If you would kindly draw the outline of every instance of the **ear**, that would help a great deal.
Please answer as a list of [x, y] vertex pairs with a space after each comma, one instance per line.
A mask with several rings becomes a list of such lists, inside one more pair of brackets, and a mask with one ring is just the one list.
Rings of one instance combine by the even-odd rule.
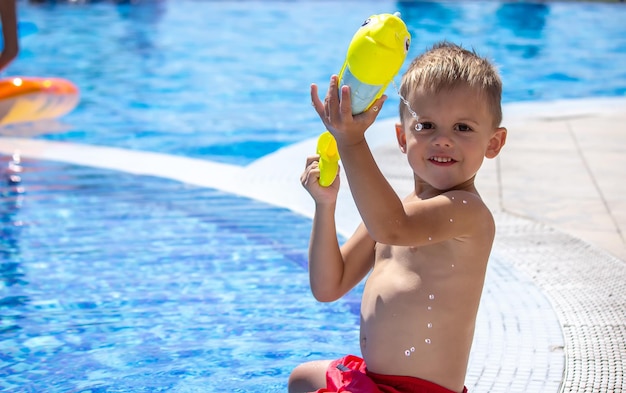
[[507, 135], [507, 129], [503, 127], [498, 127], [494, 133], [491, 137], [484, 157], [491, 159], [496, 157], [499, 153], [502, 148], [505, 144]]
[[400, 123], [396, 123], [395, 125], [396, 135], [399, 147], [401, 151], [401, 152], [406, 154], [406, 135], [404, 131], [403, 125]]

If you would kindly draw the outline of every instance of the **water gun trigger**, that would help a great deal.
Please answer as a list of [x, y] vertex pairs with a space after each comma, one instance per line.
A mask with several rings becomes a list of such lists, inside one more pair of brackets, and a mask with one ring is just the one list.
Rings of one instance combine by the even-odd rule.
[[319, 162], [320, 175], [319, 184], [324, 187], [328, 187], [333, 183], [338, 171], [338, 162], [340, 158], [335, 138], [332, 135], [329, 131], [325, 131], [318, 139], [317, 146], [317, 153], [320, 157]]

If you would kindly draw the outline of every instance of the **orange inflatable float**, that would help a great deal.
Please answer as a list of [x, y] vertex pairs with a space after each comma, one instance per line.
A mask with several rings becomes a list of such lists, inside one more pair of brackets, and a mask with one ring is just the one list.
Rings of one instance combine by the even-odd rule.
[[0, 78], [0, 126], [15, 123], [29, 122], [60, 117], [73, 110], [79, 102], [79, 90], [73, 83], [65, 79], [59, 78], [25, 77]]

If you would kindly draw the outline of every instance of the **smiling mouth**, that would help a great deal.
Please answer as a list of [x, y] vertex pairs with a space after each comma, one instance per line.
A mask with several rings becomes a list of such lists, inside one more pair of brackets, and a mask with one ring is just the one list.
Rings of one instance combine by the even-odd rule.
[[436, 157], [431, 157], [430, 156], [429, 161], [440, 164], [450, 164], [456, 162], [455, 160], [449, 157], [438, 157], [434, 156]]

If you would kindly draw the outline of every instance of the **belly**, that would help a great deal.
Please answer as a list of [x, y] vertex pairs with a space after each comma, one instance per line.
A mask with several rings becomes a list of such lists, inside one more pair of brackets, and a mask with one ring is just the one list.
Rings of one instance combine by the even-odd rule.
[[442, 379], [442, 370], [455, 375], [464, 376], [469, 348], [471, 344], [471, 334], [462, 331], [453, 311], [442, 293], [442, 288], [435, 288], [414, 272], [406, 272], [402, 274], [372, 274], [365, 285], [361, 310], [361, 350], [369, 370], [375, 373], [394, 375], [407, 375], [436, 381]]
[[433, 322], [428, 320], [428, 312], [432, 310], [432, 306], [428, 304], [428, 295], [424, 296], [420, 277], [415, 274], [411, 274], [387, 276], [386, 274], [372, 274], [365, 285], [361, 307], [361, 342], [363, 357], [372, 359], [367, 364], [373, 373], [378, 363], [383, 364], [390, 362], [397, 363], [414, 354], [425, 349], [422, 344], [427, 343], [429, 331], [433, 326]]

